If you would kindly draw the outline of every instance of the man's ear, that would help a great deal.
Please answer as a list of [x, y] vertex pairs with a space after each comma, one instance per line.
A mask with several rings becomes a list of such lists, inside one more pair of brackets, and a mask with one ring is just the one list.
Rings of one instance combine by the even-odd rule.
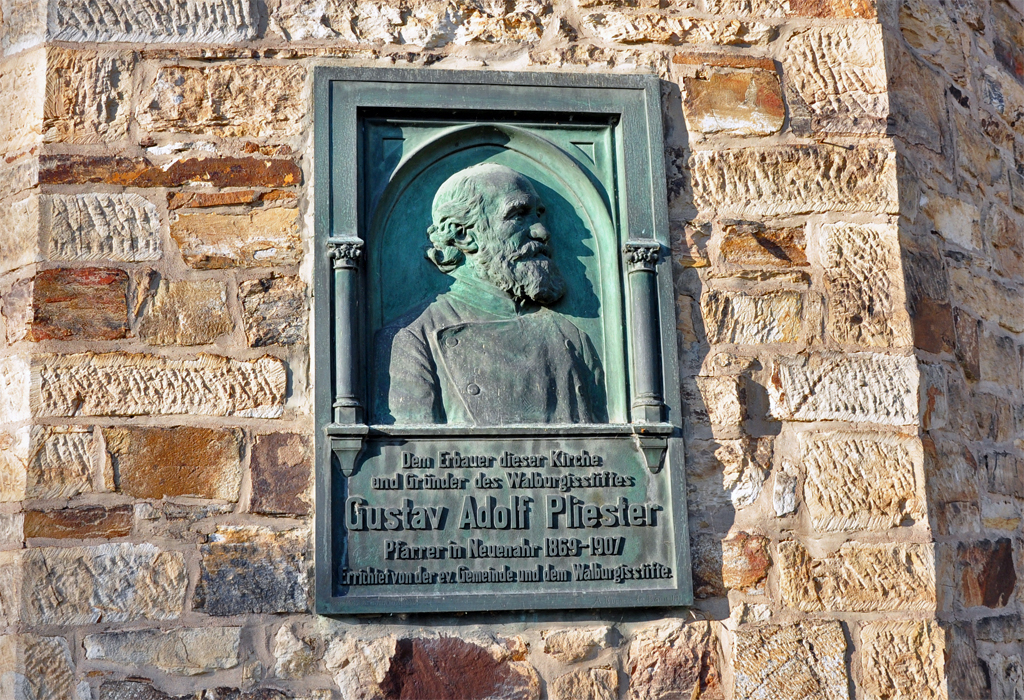
[[477, 253], [478, 247], [473, 230], [473, 225], [469, 225], [452, 223], [450, 233], [453, 243], [458, 249], [464, 253]]

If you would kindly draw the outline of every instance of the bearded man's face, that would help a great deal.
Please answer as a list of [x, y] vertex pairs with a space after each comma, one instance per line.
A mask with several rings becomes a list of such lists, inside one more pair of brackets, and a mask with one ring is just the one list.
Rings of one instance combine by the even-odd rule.
[[481, 278], [506, 292], [517, 301], [531, 300], [543, 305], [554, 303], [564, 295], [566, 285], [561, 273], [550, 258], [549, 233], [540, 219], [544, 209], [535, 190], [525, 178], [519, 177], [495, 184], [487, 203], [485, 220], [478, 223], [474, 230], [478, 251], [472, 258]]

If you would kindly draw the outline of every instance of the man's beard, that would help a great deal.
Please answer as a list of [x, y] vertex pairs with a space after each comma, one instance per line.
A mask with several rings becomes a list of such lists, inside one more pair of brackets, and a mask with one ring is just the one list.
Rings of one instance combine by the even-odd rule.
[[478, 260], [478, 265], [484, 280], [496, 286], [504, 291], [517, 301], [531, 300], [542, 305], [549, 305], [560, 299], [565, 292], [566, 284], [556, 265], [548, 256], [549, 250], [545, 244], [536, 241], [532, 241], [517, 249], [508, 250], [504, 245], [489, 255], [484, 250], [480, 253], [487, 256]]

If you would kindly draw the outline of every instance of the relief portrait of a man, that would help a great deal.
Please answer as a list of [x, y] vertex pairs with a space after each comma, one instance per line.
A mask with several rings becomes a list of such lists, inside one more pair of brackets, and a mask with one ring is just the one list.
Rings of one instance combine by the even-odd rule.
[[599, 423], [608, 421], [602, 367], [591, 339], [568, 318], [549, 307], [567, 294], [567, 284], [552, 258], [549, 231], [543, 223], [544, 206], [529, 179], [509, 167], [484, 163], [456, 172], [441, 185], [433, 198], [427, 257], [440, 272], [453, 278], [450, 288], [431, 302], [415, 308], [379, 331], [376, 340], [377, 422], [404, 424], [500, 425], [523, 423]]

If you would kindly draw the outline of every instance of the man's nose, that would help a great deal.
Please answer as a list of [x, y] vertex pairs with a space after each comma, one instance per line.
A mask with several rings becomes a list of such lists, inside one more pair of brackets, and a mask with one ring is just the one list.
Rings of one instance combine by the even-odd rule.
[[530, 236], [534, 239], [545, 243], [549, 241], [550, 235], [544, 224], [537, 222], [530, 227]]

